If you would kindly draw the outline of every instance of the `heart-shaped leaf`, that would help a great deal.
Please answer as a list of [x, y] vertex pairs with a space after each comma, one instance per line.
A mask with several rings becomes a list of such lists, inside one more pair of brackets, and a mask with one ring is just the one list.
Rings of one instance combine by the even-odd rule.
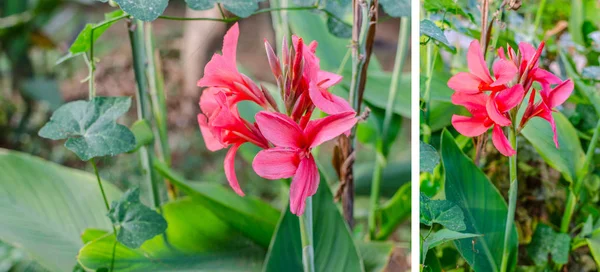
[[145, 241], [165, 232], [167, 227], [167, 223], [162, 215], [144, 205], [140, 201], [140, 195], [139, 188], [133, 188], [126, 192], [119, 201], [113, 201], [108, 216], [115, 225], [120, 226], [118, 231], [117, 240], [128, 247], [133, 248], [139, 248]]
[[49, 121], [37, 134], [42, 137], [54, 140], [67, 139], [65, 143], [65, 147], [73, 152], [82, 160], [86, 161], [92, 158], [123, 153], [134, 149], [136, 144], [135, 137], [131, 131], [126, 127], [115, 122], [117, 118], [127, 112], [131, 104], [131, 99], [128, 97], [96, 97], [89, 101], [76, 101], [65, 104], [55, 111]]
[[438, 153], [433, 146], [430, 145], [422, 141], [420, 143], [420, 171], [425, 172], [433, 173], [433, 171], [440, 161], [440, 158]]
[[379, 2], [387, 14], [393, 17], [410, 17], [411, 15], [411, 5], [410, 0], [380, 0]]
[[446, 46], [452, 51], [456, 50], [455, 49], [450, 43], [441, 29], [433, 22], [429, 20], [426, 19], [421, 21], [420, 26], [420, 35], [424, 35], [441, 43]]
[[213, 8], [215, 4], [219, 3], [223, 5], [226, 9], [238, 16], [244, 18], [249, 16], [258, 9], [258, 3], [265, 0], [185, 0], [187, 4], [191, 9], [198, 10], [205, 10]]
[[536, 229], [531, 241], [527, 248], [527, 252], [537, 266], [545, 266], [548, 262], [548, 255], [550, 255], [554, 263], [559, 264], [566, 264], [568, 261], [568, 257], [570, 248], [571, 238], [568, 234], [555, 232], [550, 226], [543, 224], [539, 224]]
[[464, 214], [460, 207], [448, 200], [432, 200], [421, 192], [420, 199], [420, 222], [428, 226], [431, 226], [435, 223], [439, 224], [453, 231], [464, 231], [466, 227], [464, 220]]
[[163, 13], [166, 8], [168, 4], [169, 0], [114, 0], [121, 8], [124, 11], [131, 15], [135, 18], [144, 21], [152, 21], [159, 17]]

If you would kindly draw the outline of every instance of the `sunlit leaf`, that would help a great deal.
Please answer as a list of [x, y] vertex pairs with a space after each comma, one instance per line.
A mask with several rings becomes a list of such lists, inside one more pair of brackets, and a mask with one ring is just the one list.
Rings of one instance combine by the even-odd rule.
[[65, 146], [72, 151], [82, 160], [86, 161], [94, 157], [99, 157], [109, 155], [114, 155], [132, 150], [135, 146], [135, 137], [131, 131], [126, 127], [115, 122], [120, 116], [127, 112], [131, 104], [131, 99], [128, 97], [96, 97], [89, 101], [76, 101], [68, 103], [64, 105], [54, 112], [47, 124], [38, 132], [39, 136], [54, 140], [67, 139]]

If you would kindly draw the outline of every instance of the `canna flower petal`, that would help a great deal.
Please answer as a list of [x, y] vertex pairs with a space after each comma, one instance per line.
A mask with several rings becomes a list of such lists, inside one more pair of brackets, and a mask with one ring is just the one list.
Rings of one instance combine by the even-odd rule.
[[300, 162], [298, 149], [293, 149], [276, 147], [268, 149], [262, 150], [255, 156], [252, 164], [254, 171], [260, 176], [267, 179], [275, 179], [290, 178], [295, 174]]
[[238, 149], [241, 145], [241, 143], [237, 143], [230, 148], [226, 154], [224, 161], [224, 171], [229, 184], [236, 193], [241, 196], [245, 195], [241, 189], [239, 185], [235, 171], [235, 156]]
[[303, 215], [305, 208], [305, 200], [316, 193], [320, 180], [319, 172], [313, 157], [310, 155], [307, 157], [303, 158], [300, 162], [297, 170], [292, 180], [290, 187], [290, 209], [292, 213], [298, 216]]
[[534, 46], [530, 44], [525, 42], [521, 42], [518, 46], [519, 47], [519, 51], [521, 55], [521, 59], [522, 61], [526, 61], [529, 63], [531, 63], [532, 58], [535, 56], [536, 52], [536, 50]]
[[474, 94], [482, 92], [479, 88], [482, 82], [478, 77], [470, 73], [465, 72], [461, 72], [451, 77], [447, 84], [449, 88], [457, 92], [460, 92], [468, 94]]
[[492, 68], [496, 79], [495, 83], [490, 84], [491, 87], [501, 86], [506, 84], [515, 79], [518, 72], [518, 68], [511, 62], [507, 60], [499, 59], [494, 64]]
[[352, 128], [357, 123], [358, 119], [355, 117], [356, 113], [353, 111], [330, 115], [320, 119], [309, 121], [304, 131], [305, 134], [308, 141], [309, 148], [312, 148], [332, 139], [344, 133]]
[[350, 105], [348, 101], [338, 96], [332, 94], [318, 86], [312, 81], [309, 86], [309, 96], [314, 105], [319, 109], [324, 112], [328, 114], [334, 114], [352, 111], [354, 111]]
[[508, 157], [512, 156], [516, 154], [516, 152], [512, 147], [510, 143], [504, 134], [501, 127], [497, 125], [495, 125], [492, 132], [492, 141], [494, 145], [501, 154]]
[[291, 118], [284, 114], [274, 112], [260, 111], [255, 115], [256, 124], [265, 138], [276, 146], [280, 147], [301, 148], [303, 147], [306, 141], [302, 129]]
[[452, 104], [464, 106], [473, 116], [487, 115], [486, 110], [486, 103], [488, 99], [488, 95], [481, 93], [476, 94], [472, 95], [456, 92], [451, 97]]
[[452, 115], [452, 124], [457, 131], [463, 135], [470, 137], [475, 137], [487, 132], [490, 126], [486, 125], [485, 118], [469, 117], [458, 115]]
[[214, 54], [210, 61], [207, 64], [204, 69], [204, 77], [198, 81], [198, 86], [202, 87], [217, 86], [227, 86], [232, 82], [236, 80], [239, 73], [236, 67], [236, 50], [239, 34], [239, 26], [237, 22], [225, 34], [223, 42], [222, 55]]
[[553, 140], [557, 149], [559, 148], [558, 136], [557, 135], [556, 124], [552, 114], [552, 111], [548, 108], [544, 106], [541, 106], [545, 109], [536, 115], [544, 119], [550, 123], [553, 133]]
[[519, 105], [523, 99], [525, 94], [522, 84], [518, 84], [501, 92], [498, 92], [495, 98], [498, 108], [500, 112], [504, 113], [510, 110]]
[[493, 82], [485, 61], [481, 50], [479, 41], [473, 40], [470, 45], [468, 49], [467, 55], [467, 59], [468, 67], [471, 73], [476, 76], [481, 80], [489, 84]]
[[497, 97], [496, 95], [492, 95], [488, 100], [486, 104], [486, 108], [488, 116], [493, 122], [501, 126], [507, 126], [511, 124], [511, 120], [502, 112], [498, 109]]
[[337, 74], [321, 70], [321, 71], [318, 72], [317, 77], [317, 84], [320, 88], [327, 89], [332, 86], [338, 84], [343, 78], [342, 76]]
[[548, 100], [544, 102], [546, 102], [547, 106], [551, 109], [563, 104], [568, 98], [571, 94], [574, 88], [574, 84], [570, 79], [565, 81], [553, 89], [549, 92]]
[[539, 82], [543, 85], [558, 84], [562, 83], [562, 81], [559, 77], [548, 71], [540, 68], [534, 68], [531, 72], [531, 76], [533, 80]]
[[208, 124], [208, 120], [206, 116], [202, 114], [198, 114], [197, 118], [201, 132], [202, 135], [206, 146], [208, 150], [212, 151], [216, 151], [222, 149], [226, 147], [213, 133], [211, 129]]

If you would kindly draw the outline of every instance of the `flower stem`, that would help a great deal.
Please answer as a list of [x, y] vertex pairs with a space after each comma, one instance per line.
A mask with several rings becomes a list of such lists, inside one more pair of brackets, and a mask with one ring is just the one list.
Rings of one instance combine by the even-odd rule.
[[376, 212], [379, 206], [379, 198], [383, 169], [387, 163], [384, 154], [384, 149], [388, 144], [389, 139], [387, 137], [393, 114], [393, 107], [395, 100], [404, 65], [408, 50], [408, 43], [410, 35], [410, 18], [406, 17], [402, 17], [400, 23], [399, 38], [397, 46], [396, 54], [392, 76], [392, 81], [390, 87], [383, 124], [382, 135], [378, 140], [377, 145], [377, 157], [373, 174], [371, 186], [370, 205], [370, 210], [368, 219], [369, 233], [372, 240], [376, 238], [377, 225], [376, 222]]
[[[137, 85], [137, 103], [138, 119], [144, 119], [149, 120], [152, 114], [147, 104], [148, 82], [145, 71], [145, 66], [146, 62], [145, 58], [144, 39], [144, 32], [143, 23], [139, 20], [133, 19], [130, 26], [128, 27], [133, 59], [133, 65], [135, 77]], [[160, 195], [158, 189], [158, 180], [154, 170], [152, 167], [154, 156], [153, 148], [146, 146], [142, 146], [139, 151], [143, 170], [146, 176], [151, 189], [151, 198], [154, 208], [160, 209]]]
[[302, 259], [304, 268], [304, 272], [315, 272], [314, 259], [313, 227], [312, 206], [312, 197], [307, 197], [306, 201], [304, 214], [299, 217], [300, 230], [302, 247]]
[[[518, 191], [517, 170], [517, 155], [516, 152], [513, 156], [509, 157], [510, 181], [509, 193], [508, 200], [508, 211], [507, 215], [505, 231], [504, 236], [504, 243], [501, 267], [501, 272], [505, 272], [508, 271], [508, 261], [510, 253], [510, 243], [516, 207], [516, 203]], [[517, 150], [516, 130], [516, 126], [512, 126], [509, 131], [509, 136], [510, 142], [515, 151]]]
[[569, 227], [575, 208], [576, 204], [581, 188], [584, 179], [587, 175], [589, 171], [589, 167], [593, 159], [600, 135], [600, 120], [598, 120], [597, 125], [587, 150], [585, 160], [583, 166], [577, 176], [575, 183], [570, 186], [567, 193], [567, 202], [565, 207], [565, 211], [562, 218], [561, 223], [561, 232], [567, 234]]

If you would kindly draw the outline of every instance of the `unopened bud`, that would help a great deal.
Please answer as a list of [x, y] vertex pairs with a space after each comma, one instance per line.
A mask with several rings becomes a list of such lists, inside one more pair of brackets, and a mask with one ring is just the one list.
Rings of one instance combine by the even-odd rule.
[[281, 67], [279, 59], [276, 55], [271, 46], [265, 38], [264, 42], [268, 60], [270, 67], [275, 78], [279, 78], [283, 76], [282, 75]]

